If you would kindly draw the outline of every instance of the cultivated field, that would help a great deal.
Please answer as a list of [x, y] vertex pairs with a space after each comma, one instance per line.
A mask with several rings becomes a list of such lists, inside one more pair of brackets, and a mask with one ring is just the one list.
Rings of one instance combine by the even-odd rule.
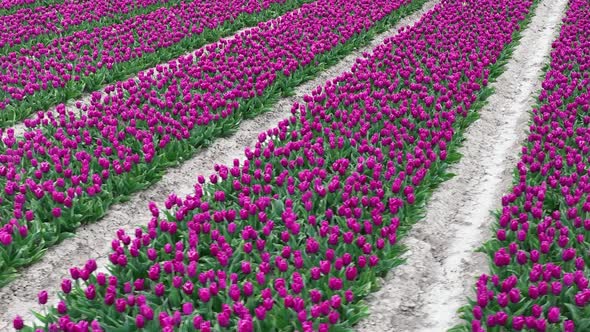
[[0, 331], [434, 331], [590, 331], [590, 0], [0, 0]]

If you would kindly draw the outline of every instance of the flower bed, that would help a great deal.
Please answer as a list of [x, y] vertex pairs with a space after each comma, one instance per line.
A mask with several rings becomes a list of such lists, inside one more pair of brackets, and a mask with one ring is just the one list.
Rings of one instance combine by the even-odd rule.
[[[14, 268], [31, 263], [43, 254], [43, 249], [62, 239], [84, 222], [93, 221], [101, 217], [110, 205], [158, 180], [165, 169], [193, 155], [198, 147], [217, 137], [231, 133], [244, 118], [254, 117], [284, 94], [290, 93], [293, 88], [370, 40], [375, 33], [388, 28], [404, 16], [421, 7], [425, 0], [371, 1], [321, 0], [240, 34], [234, 38], [209, 45], [197, 52], [196, 57], [189, 56], [140, 74], [138, 80], [133, 79], [108, 87], [105, 94], [95, 93], [90, 106], [82, 108], [82, 117], [77, 117], [74, 110], [58, 107], [58, 116], [54, 118], [53, 113], [41, 114], [26, 123], [31, 127], [20, 140], [9, 131], [0, 137], [3, 143], [0, 147], [0, 185], [4, 190], [0, 204], [0, 216], [3, 226], [0, 230], [0, 274], [14, 274]], [[8, 282], [11, 277], [5, 276], [2, 281]]]
[[47, 6], [21, 9], [10, 15], [2, 16], [0, 23], [0, 52], [5, 55], [11, 51], [18, 51], [22, 48], [28, 48], [38, 43], [49, 44], [57, 37], [74, 31], [87, 30], [100, 26], [105, 26], [121, 22], [134, 16], [151, 12], [159, 8], [172, 6], [180, 2], [179, 0], [138, 0], [128, 0], [116, 2], [105, 0], [74, 3], [60, 3]]
[[[514, 44], [512, 37], [526, 23], [533, 1], [504, 0], [462, 1], [444, 0], [412, 27], [387, 41], [370, 55], [357, 61], [351, 71], [315, 90], [305, 98], [305, 105], [293, 104], [293, 116], [283, 121], [275, 128], [260, 134], [255, 148], [245, 150], [246, 161], [217, 166], [210, 178], [199, 177], [194, 194], [183, 198], [171, 194], [163, 212], [150, 203], [153, 216], [146, 228], [138, 228], [133, 235], [120, 231], [112, 243], [110, 274], [97, 273], [96, 263], [91, 260], [84, 267], [70, 269], [73, 280], [64, 279], [60, 304], [41, 317], [45, 328], [70, 330], [77, 326], [89, 326], [95, 330], [114, 330], [118, 328], [174, 331], [235, 329], [239, 331], [346, 330], [365, 314], [359, 300], [377, 286], [375, 278], [399, 263], [397, 240], [420, 215], [424, 202], [434, 186], [446, 178], [445, 165], [458, 159], [455, 150], [463, 130], [476, 117], [469, 110], [476, 108], [489, 91], [485, 86], [498, 72]], [[15, 327], [22, 328], [22, 320], [15, 320]]]
[[35, 0], [0, 0], [0, 15], [10, 14], [19, 9], [24, 8], [33, 8], [41, 6], [54, 4], [57, 3], [63, 3], [65, 0], [47, 0], [43, 1]]
[[181, 2], [177, 5], [146, 14], [133, 17], [121, 23], [75, 33], [52, 40], [50, 44], [39, 44], [0, 56], [0, 127], [6, 127], [29, 116], [34, 112], [80, 96], [84, 92], [93, 92], [107, 84], [125, 79], [130, 75], [175, 58], [236, 31], [279, 16], [313, 0], [235, 0], [211, 1], [199, 0], [190, 2]]
[[590, 2], [582, 0], [570, 0], [559, 38], [552, 44], [551, 63], [543, 82], [538, 105], [533, 111], [533, 121], [529, 128], [530, 133], [522, 149], [522, 155], [515, 171], [514, 187], [502, 199], [502, 209], [497, 212], [498, 222], [494, 227], [496, 236], [480, 249], [490, 256], [490, 275], [482, 275], [476, 283], [476, 298], [467, 306], [461, 309], [462, 315], [471, 325], [456, 328], [456, 330], [489, 331], [500, 331], [505, 329], [539, 331], [587, 331], [590, 327], [590, 290], [588, 286], [588, 263], [590, 219], [589, 177], [588, 172], [590, 105]]

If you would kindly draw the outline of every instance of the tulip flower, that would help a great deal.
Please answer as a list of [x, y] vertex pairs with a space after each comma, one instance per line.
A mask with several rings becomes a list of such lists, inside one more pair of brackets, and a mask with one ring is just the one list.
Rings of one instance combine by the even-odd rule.
[[15, 316], [17, 317], [13, 320], [13, 326], [16, 330], [20, 330], [24, 328], [24, 323], [23, 319], [19, 316]]

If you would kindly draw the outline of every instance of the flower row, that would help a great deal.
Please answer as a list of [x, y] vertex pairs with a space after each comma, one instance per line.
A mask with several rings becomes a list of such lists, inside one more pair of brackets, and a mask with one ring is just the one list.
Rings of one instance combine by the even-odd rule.
[[[146, 228], [137, 228], [132, 235], [120, 230], [113, 241], [108, 274], [98, 272], [96, 262], [91, 260], [83, 267], [70, 269], [71, 278], [63, 281], [60, 302], [43, 317], [41, 330], [114, 330], [124, 326], [129, 330], [198, 331], [226, 330], [253, 331], [315, 330], [324, 331], [350, 328], [363, 314], [358, 301], [375, 287], [376, 277], [398, 263], [396, 241], [419, 216], [429, 191], [445, 177], [445, 165], [457, 158], [454, 154], [463, 127], [474, 119], [469, 110], [474, 107], [492, 72], [497, 72], [496, 63], [525, 21], [533, 2], [517, 0], [443, 0], [414, 26], [389, 39], [371, 54], [357, 60], [352, 69], [304, 98], [305, 105], [293, 104], [291, 117], [280, 122], [278, 126], [260, 134], [254, 147], [245, 149], [246, 161], [235, 160], [233, 165], [215, 165], [215, 173], [206, 178], [200, 175], [193, 194], [183, 198], [170, 194], [163, 212], [153, 203], [148, 206], [153, 215]], [[38, 297], [42, 304], [49, 300], [43, 291]], [[17, 329], [24, 327], [18, 317], [14, 323]], [[181, 111], [184, 104], [179, 101], [175, 107]]]
[[394, 0], [319, 0], [228, 39], [204, 47], [194, 54], [141, 73], [138, 77], [107, 87], [104, 93], [94, 92], [89, 106], [83, 106], [78, 117], [75, 110], [58, 107], [56, 113], [41, 113], [25, 122], [30, 129], [18, 140], [11, 129], [1, 135], [0, 158], [0, 187], [3, 191], [0, 197], [0, 254], [0, 262], [4, 261], [4, 274], [12, 272], [11, 268], [28, 264], [44, 253], [41, 249], [61, 239], [84, 222], [92, 221], [101, 217], [112, 203], [157, 181], [165, 169], [194, 154], [197, 147], [236, 128], [243, 118], [255, 116], [282, 93], [289, 93], [293, 87], [312, 76], [322, 67], [335, 63], [340, 58], [368, 42], [374, 33], [388, 28], [401, 17], [421, 7], [424, 1]]
[[85, 91], [92, 92], [109, 83], [119, 81], [142, 70], [177, 57], [239, 29], [254, 25], [294, 9], [311, 0], [230, 0], [214, 1], [199, 0], [188, 2], [181, 2], [168, 8], [163, 8], [146, 14], [134, 16], [120, 23], [77, 32], [51, 40], [49, 44], [37, 44], [0, 56], [0, 126], [5, 127], [13, 121], [23, 119], [35, 112], [79, 96]]
[[[64, 2], [47, 6], [21, 9], [12, 14], [3, 16], [0, 22], [0, 49], [5, 54], [8, 49], [18, 50], [24, 46], [29, 47], [35, 43], [50, 44], [52, 39], [59, 35], [73, 31], [87, 30], [97, 25], [105, 26], [139, 14], [144, 14], [169, 4], [168, 0], [128, 0], [115, 2], [106, 0], [88, 1], [77, 3]], [[50, 35], [43, 38], [34, 38], [42, 35]], [[173, 1], [170, 3], [177, 3], [180, 1]]]
[[[42, 6], [41, 1], [37, 0], [1, 0], [0, 3], [0, 9], [5, 10], [11, 10], [9, 9], [24, 7], [29, 8], [33, 8], [36, 6]], [[61, 0], [56, 0], [59, 1], [63, 1]], [[49, 1], [53, 2], [52, 0]]]
[[498, 223], [495, 227], [495, 238], [482, 247], [491, 258], [491, 275], [481, 275], [476, 284], [476, 298], [462, 310], [464, 319], [470, 322], [472, 331], [495, 331], [501, 326], [515, 330], [546, 331], [587, 331], [590, 327], [589, 251], [590, 247], [590, 177], [588, 159], [590, 155], [590, 62], [590, 3], [585, 0], [570, 0], [559, 37], [552, 45], [551, 62], [542, 85], [538, 106], [534, 108], [530, 132], [521, 152], [521, 158], [516, 167], [514, 185], [510, 192], [502, 198], [502, 208], [498, 213]]

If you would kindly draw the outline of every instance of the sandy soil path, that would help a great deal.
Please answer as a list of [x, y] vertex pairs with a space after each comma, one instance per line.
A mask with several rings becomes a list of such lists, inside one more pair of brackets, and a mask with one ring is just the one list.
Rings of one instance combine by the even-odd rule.
[[481, 117], [466, 132], [464, 144], [459, 152], [463, 154], [461, 161], [450, 169], [456, 176], [439, 187], [429, 201], [425, 220], [415, 225], [409, 235], [402, 241], [409, 249], [405, 255], [407, 262], [394, 270], [383, 280], [383, 287], [368, 298], [370, 316], [359, 324], [358, 331], [367, 332], [444, 331], [459, 323], [456, 310], [466, 303], [466, 297], [471, 296], [475, 278], [488, 270], [486, 256], [473, 251], [491, 236], [490, 228], [494, 219], [489, 212], [500, 207], [501, 197], [511, 184], [513, 170], [518, 160], [521, 143], [525, 138], [530, 111], [541, 87], [543, 65], [547, 64], [552, 42], [558, 35], [562, 16], [567, 5], [567, 0], [544, 0], [540, 4], [504, 72], [494, 84], [496, 92], [488, 100], [487, 106], [480, 112]]

